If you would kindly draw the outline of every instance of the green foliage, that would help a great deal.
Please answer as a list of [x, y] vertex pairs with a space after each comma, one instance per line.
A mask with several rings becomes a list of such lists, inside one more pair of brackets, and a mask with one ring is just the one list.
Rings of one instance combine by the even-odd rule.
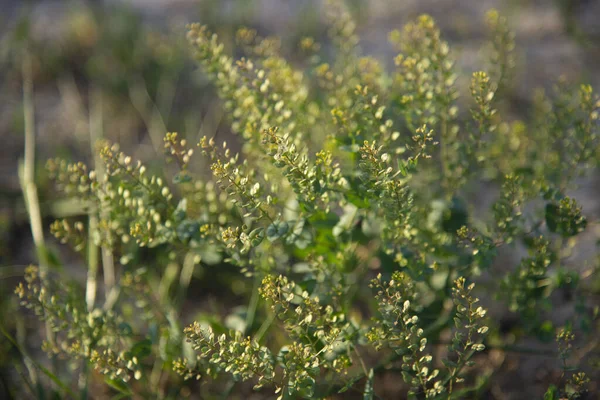
[[[25, 304], [58, 332], [44, 349], [96, 368], [120, 394], [165, 397], [185, 385], [178, 376], [202, 381], [189, 387], [202, 398], [210, 398], [212, 387], [250, 382], [253, 388], [280, 398], [324, 398], [346, 390], [361, 390], [365, 399], [377, 398], [379, 374], [398, 364], [410, 398], [463, 398], [483, 389], [492, 372], [481, 372], [490, 348], [501, 349], [512, 340], [543, 332], [545, 312], [565, 282], [555, 277], [571, 267], [565, 250], [591, 223], [570, 193], [575, 179], [597, 166], [600, 101], [589, 86], [559, 91], [551, 98], [539, 95], [533, 121], [510, 121], [498, 97], [506, 92], [514, 64], [513, 39], [505, 19], [493, 11], [488, 16], [492, 39], [489, 71], [472, 74], [469, 100], [460, 99], [453, 56], [432, 18], [424, 15], [391, 34], [396, 68], [390, 75], [372, 58], [360, 58], [353, 19], [340, 1], [329, 1], [327, 8], [335, 60], [324, 61], [313, 38], [302, 39], [301, 48], [310, 55], [303, 69], [284, 59], [278, 39], [261, 37], [251, 29], [241, 29], [235, 37], [244, 55], [237, 60], [207, 27], [192, 23], [187, 34], [194, 57], [213, 83], [242, 145], [239, 154], [214, 138], [201, 137], [197, 151], [175, 132], [165, 134], [165, 156], [179, 168], [175, 174], [153, 172], [111, 143], [99, 143], [100, 167], [92, 171], [83, 164], [51, 159], [47, 170], [65, 196], [75, 197], [90, 214], [89, 234], [82, 221], [60, 220], [51, 225], [55, 237], [81, 251], [97, 246], [118, 257], [120, 276], [114, 287], [106, 287], [103, 306], [94, 301], [96, 282], [88, 277], [85, 300], [77, 287], [65, 289], [30, 270], [16, 292]], [[218, 278], [231, 266], [237, 267], [235, 282], [224, 289], [250, 301], [238, 314], [201, 316], [184, 329], [181, 310], [188, 293], [209, 270]], [[492, 306], [514, 314], [519, 328], [508, 334], [486, 312]], [[585, 391], [587, 375], [573, 374], [565, 389], [570, 399]], [[471, 201], [485, 184], [500, 190], [491, 205]], [[202, 153], [213, 177], [194, 172], [192, 157]], [[563, 361], [574, 339], [564, 332], [559, 335]], [[515, 253], [508, 266], [498, 260], [503, 247]], [[586, 286], [585, 278], [572, 269], [573, 285]], [[559, 389], [551, 387], [545, 397], [555, 399]], [[470, 113], [460, 113], [459, 105], [470, 104]], [[521, 244], [528, 254], [517, 254]]]
[[84, 302], [76, 297], [79, 293], [74, 289], [63, 291], [48, 283], [42, 284], [36, 267], [28, 267], [25, 278], [26, 285], [21, 284], [17, 287], [16, 292], [23, 304], [41, 318], [49, 323], [52, 329], [58, 336], [44, 343], [42, 347], [47, 354], [56, 355], [61, 354], [73, 361], [80, 359], [88, 360], [94, 364], [98, 370], [105, 374], [111, 379], [121, 380], [126, 382], [132, 377], [140, 380], [142, 373], [138, 360], [149, 354], [141, 347], [145, 342], [134, 343], [130, 329], [128, 324], [124, 322], [123, 316], [99, 309], [89, 312], [84, 309]]
[[559, 348], [559, 356], [563, 364], [563, 372], [562, 377], [570, 373], [571, 376], [567, 379], [564, 386], [564, 390], [560, 390], [553, 386], [549, 388], [545, 395], [544, 399], [548, 398], [553, 400], [559, 398], [559, 393], [563, 393], [568, 400], [581, 398], [580, 397], [584, 394], [586, 385], [590, 383], [590, 380], [585, 372], [577, 371], [577, 367], [571, 367], [567, 365], [568, 359], [572, 356], [573, 350], [573, 343], [575, 339], [575, 336], [571, 328], [568, 326], [559, 330], [556, 336], [556, 340]]

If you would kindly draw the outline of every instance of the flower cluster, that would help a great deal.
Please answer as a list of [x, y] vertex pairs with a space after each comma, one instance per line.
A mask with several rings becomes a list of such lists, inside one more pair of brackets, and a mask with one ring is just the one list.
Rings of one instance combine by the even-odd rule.
[[415, 299], [414, 285], [407, 275], [397, 272], [392, 275], [392, 279], [387, 282], [383, 282], [380, 275], [372, 281], [371, 285], [377, 292], [376, 298], [378, 301], [381, 317], [375, 321], [377, 325], [368, 335], [369, 341], [374, 342], [379, 349], [384, 343], [389, 345], [402, 356], [402, 375], [405, 382], [411, 385], [411, 394], [423, 393], [427, 398], [432, 398], [446, 390], [438, 377], [440, 371], [431, 367], [432, 357], [427, 351], [427, 339], [424, 334], [424, 330], [419, 326], [419, 319], [414, 310], [412, 305]]
[[92, 364], [100, 372], [112, 378], [127, 381], [133, 376], [137, 381], [143, 376], [138, 356], [142, 356], [140, 342], [134, 344], [129, 325], [113, 312], [96, 309], [89, 311], [84, 309], [84, 302], [75, 298], [78, 294], [75, 288], [60, 289], [48, 282], [41, 281], [37, 267], [29, 266], [26, 272], [25, 284], [21, 283], [15, 291], [24, 306], [31, 310], [43, 320], [48, 322], [53, 332], [43, 346], [44, 350], [51, 355], [61, 355], [72, 360], [82, 359]]

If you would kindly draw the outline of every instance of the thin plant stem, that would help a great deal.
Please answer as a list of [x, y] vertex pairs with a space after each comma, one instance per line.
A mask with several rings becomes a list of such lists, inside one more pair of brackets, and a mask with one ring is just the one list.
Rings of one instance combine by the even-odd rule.
[[255, 317], [259, 301], [259, 289], [261, 282], [261, 278], [257, 274], [254, 281], [254, 284], [252, 289], [252, 293], [251, 297], [247, 311], [245, 325], [246, 325], [245, 329], [247, 333], [254, 322]]
[[[22, 354], [24, 362], [29, 362], [31, 366], [40, 372], [52, 381], [56, 386], [64, 391], [65, 395], [63, 398], [74, 398], [76, 397], [68, 385], [63, 382], [53, 373], [30, 357], [26, 351], [24, 346], [25, 336], [23, 332], [24, 328], [22, 324], [20, 327], [21, 331], [21, 337], [16, 339], [14, 338], [0, 325], [0, 333]], [[37, 398], [45, 398], [45, 389], [37, 380], [35, 384], [37, 393]], [[34, 385], [25, 384], [30, 388]], [[19, 331], [17, 331], [17, 335], [19, 335]]]
[[98, 222], [97, 217], [94, 213], [90, 213], [89, 217], [88, 236], [87, 246], [88, 248], [88, 271], [86, 283], [86, 304], [88, 311], [92, 311], [94, 308], [97, 290], [97, 277], [99, 261], [98, 247], [92, 239], [94, 233], [97, 229]]
[[163, 150], [163, 136], [167, 131], [166, 125], [159, 109], [157, 105], [153, 102], [143, 78], [140, 78], [130, 83], [129, 88], [130, 99], [132, 104], [142, 118], [148, 130], [148, 134], [151, 142], [157, 154], [162, 154]]
[[162, 121], [168, 121], [171, 113], [174, 102], [174, 98], [176, 93], [177, 77], [165, 73], [160, 79], [158, 83], [158, 88], [156, 98], [156, 108], [160, 113]]
[[368, 376], [369, 373], [364, 361], [358, 350], [359, 349], [355, 346], [353, 346], [353, 350], [357, 356], [364, 374], [366, 375], [364, 376]]
[[[16, 320], [16, 347], [20, 350], [23, 355], [23, 361], [29, 375], [29, 379], [31, 382], [31, 386], [38, 386], [38, 377], [37, 372], [30, 356], [29, 355], [25, 345], [26, 338], [25, 329], [23, 319], [20, 315]], [[30, 381], [24, 381], [28, 383]]]
[[[43, 280], [47, 279], [49, 264], [47, 249], [45, 245], [42, 220], [35, 177], [35, 113], [34, 98], [33, 75], [30, 55], [26, 54], [22, 65], [23, 85], [24, 128], [25, 132], [25, 149], [24, 160], [20, 169], [20, 182], [22, 191], [24, 195], [25, 202], [39, 265], [40, 278]], [[55, 345], [55, 335], [50, 324], [46, 321], [45, 326], [47, 339], [51, 345]]]
[[269, 313], [267, 317], [259, 329], [254, 337], [255, 342], [260, 342], [263, 337], [266, 333], [272, 324], [275, 319], [275, 314], [271, 312], [272, 313]]
[[[99, 250], [93, 239], [95, 233], [97, 229], [98, 219], [95, 210], [91, 210], [88, 217], [88, 239], [87, 243], [88, 249], [88, 269], [86, 285], [86, 305], [89, 312], [94, 309], [97, 291], [97, 278], [99, 263], [99, 258], [98, 256]], [[91, 101], [91, 109], [95, 110], [89, 112], [89, 123], [90, 141], [92, 153], [96, 161], [95, 151], [94, 150], [95, 140], [101, 132], [102, 126], [102, 119], [95, 113], [97, 106], [95, 101]], [[97, 163], [95, 163], [97, 168]]]
[[[95, 148], [96, 143], [103, 137], [103, 115], [102, 94], [99, 88], [92, 88], [90, 96], [90, 110], [89, 114], [90, 124], [90, 134], [91, 150], [94, 157], [94, 164], [97, 174], [101, 177], [105, 175], [104, 166]], [[110, 293], [113, 289], [116, 281], [115, 274], [114, 257], [111, 249], [103, 245], [101, 250], [104, 284], [105, 297], [108, 298]]]
[[33, 84], [31, 60], [29, 56], [26, 56], [23, 65], [23, 101], [24, 113], [25, 147], [24, 160], [20, 179], [30, 223], [33, 238], [37, 253], [40, 270], [40, 277], [45, 278], [48, 272], [48, 259], [46, 251], [41, 214], [35, 178], [35, 114], [33, 95]]
[[89, 396], [88, 397], [89, 391], [89, 366], [87, 360], [81, 360], [81, 369], [82, 371], [78, 382], [80, 394], [80, 400], [87, 400]]

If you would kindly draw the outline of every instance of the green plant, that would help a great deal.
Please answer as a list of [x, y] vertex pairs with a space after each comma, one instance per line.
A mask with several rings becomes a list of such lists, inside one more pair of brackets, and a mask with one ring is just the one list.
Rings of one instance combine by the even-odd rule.
[[[337, 51], [334, 61], [325, 62], [314, 39], [303, 39], [300, 48], [307, 53], [307, 69], [300, 69], [283, 58], [278, 41], [244, 28], [236, 37], [245, 55], [236, 60], [207, 28], [193, 23], [187, 35], [194, 55], [215, 86], [241, 143], [241, 154], [213, 138], [202, 137], [197, 146], [173, 132], [164, 136], [166, 158], [177, 165], [178, 172], [159, 174], [120, 151], [118, 144], [99, 143], [97, 170], [63, 160], [49, 160], [47, 170], [61, 191], [78, 199], [89, 213], [89, 222], [62, 220], [52, 225], [53, 235], [86, 254], [90, 265], [86, 290], [54, 284], [51, 271], [30, 268], [17, 292], [23, 303], [49, 324], [52, 339], [43, 348], [53, 357], [66, 357], [84, 380], [89, 378], [89, 366], [106, 376], [106, 382], [123, 396], [171, 398], [197, 393], [202, 399], [214, 396], [214, 388], [226, 387], [225, 396], [246, 381], [269, 398], [323, 398], [350, 390], [360, 390], [366, 399], [378, 397], [377, 377], [387, 368], [398, 368], [411, 398], [463, 398], [483, 392], [495, 373], [472, 368], [485, 360], [488, 348], [506, 349], [510, 337], [486, 314], [496, 297], [519, 320], [517, 334], [542, 336], [548, 325], [544, 311], [551, 306], [552, 296], [568, 286], [585, 289], [585, 277], [570, 266], [568, 255], [589, 224], [580, 206], [568, 193], [578, 177], [597, 166], [599, 99], [587, 84], [576, 90], [559, 89], [552, 97], [538, 96], [533, 121], [511, 121], [503, 112], [502, 94], [513, 66], [513, 41], [505, 20], [493, 12], [488, 15], [492, 34], [491, 71], [473, 73], [470, 86], [471, 100], [459, 101], [453, 57], [432, 18], [424, 15], [389, 36], [398, 53], [395, 72], [388, 75], [375, 59], [360, 56], [353, 20], [340, 1], [328, 2], [331, 42]], [[237, 266], [239, 273], [224, 291], [249, 300], [246, 308], [223, 319], [218, 315], [202, 317], [183, 328], [190, 319], [181, 313], [196, 272], [226, 273], [226, 266]], [[497, 186], [500, 192], [489, 213], [476, 213], [471, 197], [484, 185]], [[515, 268], [505, 269], [497, 261], [503, 246], [526, 247], [529, 255], [515, 258]], [[105, 276], [112, 273], [111, 259], [119, 260], [116, 280], [97, 285], [97, 247], [111, 255], [102, 261]], [[194, 172], [190, 160], [202, 152], [213, 178]], [[583, 393], [588, 377], [582, 372], [572, 377], [571, 392]], [[569, 317], [574, 321], [592, 314], [586, 305]], [[205, 385], [184, 384], [183, 377], [200, 379]], [[596, 320], [588, 325], [586, 335], [597, 331]], [[468, 112], [460, 113], [461, 104], [468, 104]]]

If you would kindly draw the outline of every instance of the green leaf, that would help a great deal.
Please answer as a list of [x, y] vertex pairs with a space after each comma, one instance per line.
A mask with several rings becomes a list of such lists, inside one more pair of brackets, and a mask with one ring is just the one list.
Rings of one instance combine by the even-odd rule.
[[149, 356], [152, 352], [152, 341], [149, 339], [145, 339], [143, 340], [138, 342], [134, 345], [130, 351], [130, 354], [138, 358], [143, 358]]
[[203, 263], [209, 265], [215, 265], [221, 262], [223, 258], [217, 247], [213, 245], [203, 244], [198, 248], [198, 253], [201, 257]]
[[192, 180], [191, 176], [186, 172], [184, 171], [177, 174], [173, 177], [173, 183], [175, 184], [179, 184], [191, 182]]
[[550, 203], [545, 206], [545, 217], [546, 223], [548, 227], [551, 232], [557, 232], [558, 228], [558, 221], [559, 207], [554, 204]]
[[410, 385], [412, 381], [412, 377], [407, 371], [403, 371], [401, 372], [404, 382]]
[[303, 274], [307, 274], [313, 271], [309, 263], [303, 262], [300, 263], [297, 263], [292, 266], [292, 270], [294, 273]]
[[173, 217], [175, 221], [180, 222], [184, 220], [186, 218], [187, 214], [187, 198], [182, 198], [184, 199], [180, 200], [174, 212], [173, 213]]
[[265, 229], [261, 227], [260, 227], [251, 231], [248, 236], [252, 247], [256, 247], [257, 246], [261, 243], [265, 236]]
[[556, 328], [551, 321], [547, 320], [539, 324], [539, 327], [535, 331], [536, 336], [540, 341], [548, 343], [554, 340]]
[[458, 364], [448, 359], [444, 359], [443, 361], [442, 359], [443, 364], [448, 368], [457, 368], [458, 366]]
[[581, 210], [578, 206], [575, 200], [568, 197], [566, 197], [557, 203], [548, 203], [545, 208], [545, 220], [548, 227], [551, 232], [560, 234], [564, 237], [569, 237], [577, 235], [585, 229], [587, 225], [587, 219], [581, 214]]
[[49, 265], [50, 266], [58, 270], [62, 270], [62, 264], [57, 254], [46, 246], [40, 246], [39, 250], [41, 254], [45, 257], [46, 261]]
[[358, 153], [360, 149], [360, 146], [357, 144], [350, 144], [346, 145], [342, 145], [338, 148], [342, 151], [353, 153]]
[[196, 221], [190, 220], [189, 219], [183, 221], [178, 225], [177, 230], [177, 234], [180, 240], [185, 241], [190, 239], [199, 237], [200, 229], [200, 223]]
[[295, 246], [300, 249], [306, 249], [313, 241], [313, 236], [311, 232], [306, 229], [304, 229], [297, 239], [294, 242]]
[[544, 395], [544, 396], [543, 400], [558, 400], [559, 398], [558, 390], [556, 386], [554, 385], [550, 385], [550, 386]]
[[357, 215], [357, 207], [352, 204], [347, 204], [344, 209], [344, 213], [341, 217], [339, 221], [333, 229], [333, 234], [336, 238], [345, 232], [350, 231], [353, 226], [354, 221]]
[[468, 214], [466, 206], [462, 200], [458, 198], [454, 197], [451, 202], [449, 206], [449, 210], [445, 213], [443, 218], [442, 227], [444, 231], [450, 233], [454, 233], [463, 226], [468, 225]]
[[267, 227], [266, 232], [267, 239], [271, 242], [275, 241], [283, 236], [288, 232], [289, 228], [288, 223], [284, 221], [279, 222], [275, 222]]
[[350, 380], [350, 381], [346, 383], [346, 385], [339, 390], [338, 393], [343, 393], [349, 390], [355, 383], [355, 381], [354, 380]]
[[128, 337], [132, 336], [133, 332], [131, 325], [125, 322], [121, 322], [118, 327], [120, 332], [122, 336], [127, 337]]
[[408, 174], [408, 172], [404, 161], [399, 159], [398, 160], [398, 168], [402, 176], [406, 177]]
[[133, 393], [130, 388], [123, 380], [117, 379], [112, 379], [106, 378], [105, 381], [108, 385], [122, 394], [129, 396], [131, 396]]
[[311, 376], [308, 376], [298, 383], [296, 388], [298, 394], [305, 398], [312, 398], [315, 390], [316, 383], [315, 379]]
[[288, 221], [288, 224], [290, 228], [290, 235], [287, 236], [286, 241], [287, 244], [292, 244], [299, 236], [302, 233], [305, 222], [304, 218], [297, 221]]
[[232, 330], [241, 332], [245, 332], [247, 328], [246, 321], [246, 315], [247, 311], [245, 305], [244, 307], [239, 308], [232, 313], [225, 317], [224, 324], [226, 327]]

